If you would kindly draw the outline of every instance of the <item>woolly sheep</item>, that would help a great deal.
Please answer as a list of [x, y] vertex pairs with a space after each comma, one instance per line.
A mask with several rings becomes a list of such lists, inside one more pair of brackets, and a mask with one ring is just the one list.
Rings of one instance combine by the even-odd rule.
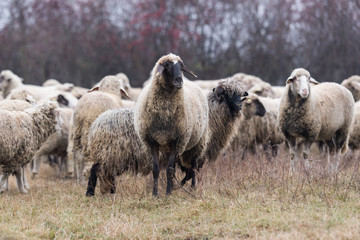
[[[94, 190], [96, 183], [96, 172], [99, 172], [100, 187], [102, 194], [115, 191], [114, 179], [116, 175], [126, 171], [132, 171], [136, 173], [148, 174], [152, 168], [150, 155], [146, 153], [146, 148], [137, 135], [134, 126], [134, 109], [117, 109], [115, 110], [109, 110], [100, 115], [94, 122], [89, 131], [89, 143], [90, 155], [94, 163], [88, 185], [87, 193], [88, 197], [94, 195]], [[247, 95], [239, 84], [230, 79], [222, 81], [208, 96], [207, 99], [209, 106], [209, 135], [210, 140], [207, 147], [206, 156], [210, 161], [214, 161], [218, 156], [223, 148], [227, 146], [234, 133], [237, 123], [240, 121], [241, 97]], [[189, 172], [182, 182], [183, 184], [194, 175]], [[167, 166], [163, 164], [162, 167]]]
[[45, 87], [21, 83], [24, 80], [9, 70], [3, 70], [0, 74], [0, 89], [3, 93], [3, 97], [5, 98], [14, 91], [25, 90], [30, 93], [31, 97], [32, 95], [36, 101], [47, 99], [51, 96], [65, 92], [70, 92], [73, 88], [73, 84], [66, 84], [58, 86], [59, 85]]
[[[287, 79], [285, 91], [281, 99], [278, 120], [279, 126], [285, 137], [290, 148], [290, 173], [294, 174], [301, 156], [303, 157], [306, 170], [310, 167], [309, 159], [310, 145], [316, 141], [324, 141], [329, 149], [328, 159], [329, 167], [331, 162], [333, 172], [337, 171], [341, 158], [341, 154], [346, 152], [348, 145], [348, 135], [354, 112], [354, 100], [349, 90], [339, 84], [333, 83], [319, 83], [311, 77], [309, 72], [302, 68], [296, 68]], [[310, 86], [310, 82], [317, 85]]]
[[58, 162], [60, 174], [68, 175], [68, 166], [67, 151], [69, 132], [69, 126], [71, 117], [73, 113], [73, 110], [68, 108], [58, 108], [59, 115], [61, 118], [63, 123], [60, 129], [59, 129], [48, 137], [47, 139], [36, 152], [33, 159], [32, 174], [34, 178], [38, 174], [41, 162], [45, 158], [50, 155], [54, 156], [58, 158]]
[[240, 125], [233, 148], [233, 150], [235, 146], [243, 149], [242, 154], [243, 159], [247, 150], [251, 150], [253, 154], [257, 145], [262, 145], [265, 151], [269, 145], [272, 151], [273, 156], [277, 156], [277, 146], [284, 141], [283, 135], [278, 126], [277, 121], [277, 116], [279, 111], [280, 99], [276, 99], [261, 97], [254, 94], [250, 94], [247, 98], [245, 102], [243, 103], [244, 107], [243, 107], [245, 114], [250, 111], [246, 109], [249, 109], [257, 102], [263, 105], [264, 110], [264, 114], [260, 111], [261, 114], [250, 114], [248, 120]]
[[2, 168], [2, 173], [0, 183], [0, 193], [8, 190], [7, 181], [9, 174], [16, 174], [17, 185], [20, 193], [27, 193], [29, 189], [25, 175], [24, 166], [30, 162], [35, 152], [46, 139], [50, 135], [58, 128], [61, 121], [56, 110], [57, 105], [53, 102], [45, 102], [23, 112], [17, 111], [13, 112], [4, 110], [0, 110], [0, 127], [2, 131], [0, 138], [0, 164]]
[[146, 145], [148, 154], [152, 154], [153, 164], [153, 174], [154, 180], [153, 195], [157, 196], [158, 192], [157, 188], [159, 172], [159, 152], [170, 152], [167, 167], [167, 184], [166, 193], [170, 194], [173, 188], [173, 184], [172, 180], [174, 176], [175, 161], [178, 156], [182, 155], [182, 160], [181, 165], [187, 168], [194, 168], [196, 164], [196, 160], [203, 152], [206, 146], [207, 141], [208, 121], [208, 105], [205, 96], [197, 85], [187, 80], [183, 80], [182, 71], [189, 72], [184, 65], [180, 57], [173, 54], [169, 54], [160, 58], [155, 65], [153, 72], [154, 74], [151, 83], [142, 92], [138, 99], [135, 109], [135, 128], [140, 138]]
[[356, 150], [360, 148], [360, 101], [357, 101], [355, 104], [354, 116], [353, 119], [350, 130], [349, 135], [349, 148], [352, 150]]
[[[198, 159], [198, 169], [200, 169], [204, 163], [206, 158], [209, 162], [214, 162], [225, 148], [230, 145], [231, 140], [236, 134], [240, 124], [245, 118], [241, 112], [244, 100], [247, 98], [248, 93], [244, 91], [243, 86], [235, 78], [230, 78], [220, 81], [216, 87], [207, 95], [207, 99], [209, 107], [209, 140], [206, 147], [205, 153], [202, 157]], [[188, 169], [185, 177], [181, 182], [182, 186], [188, 180], [192, 177], [192, 185], [194, 188], [195, 182], [195, 176], [192, 168]]]
[[84, 184], [83, 172], [85, 165], [85, 160], [87, 160], [89, 156], [89, 152], [87, 146], [89, 128], [94, 120], [103, 112], [110, 109], [114, 109], [122, 107], [121, 94], [127, 94], [123, 87], [121, 80], [114, 76], [105, 76], [100, 82], [99, 86], [94, 88], [93, 91], [83, 96], [78, 103], [74, 110], [72, 133], [73, 138], [72, 139], [73, 151], [72, 153], [74, 158], [76, 174], [79, 183]]
[[243, 103], [241, 114], [244, 116], [238, 127], [236, 134], [233, 139], [231, 143], [231, 148], [234, 152], [241, 148], [242, 152], [242, 158], [244, 158], [245, 152], [250, 149], [254, 151], [256, 145], [257, 129], [254, 118], [262, 118], [266, 113], [265, 107], [261, 101], [260, 103], [259, 97], [254, 94], [249, 94], [246, 99]]
[[271, 98], [277, 98], [277, 96], [272, 87], [269, 83], [265, 82], [258, 84], [256, 84], [249, 89], [248, 90], [249, 93], [253, 93], [259, 96]]
[[355, 101], [359, 101], [360, 99], [360, 76], [358, 75], [354, 75], [342, 81], [341, 85], [347, 88], [352, 94]]

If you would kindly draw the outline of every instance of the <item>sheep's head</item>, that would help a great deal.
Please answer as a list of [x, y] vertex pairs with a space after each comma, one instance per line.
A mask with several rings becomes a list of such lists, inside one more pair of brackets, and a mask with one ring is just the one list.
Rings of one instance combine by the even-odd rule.
[[[165, 89], [178, 89], [182, 88], [183, 82], [183, 72], [186, 72], [190, 74], [195, 77], [197, 77], [193, 72], [186, 67], [180, 57], [171, 53], [160, 58], [155, 66], [155, 73], [154, 78], [162, 79], [163, 79], [163, 82], [161, 83]], [[163, 76], [163, 78], [160, 78], [160, 76]]]
[[99, 84], [98, 84], [88, 91], [89, 92], [97, 91], [110, 92], [121, 96], [126, 98], [130, 99], [130, 98], [123, 85], [123, 81], [119, 78], [118, 77], [109, 75], [110, 76], [105, 76], [100, 82]]
[[21, 83], [22, 79], [22, 78], [19, 77], [11, 71], [9, 70], [2, 70], [0, 74], [0, 91], [4, 91], [6, 89], [13, 79], [17, 78]]
[[273, 98], [277, 96], [276, 95], [274, 91], [269, 83], [263, 82], [265, 83], [257, 84], [256, 84], [248, 90], [249, 93], [253, 93], [259, 96], [265, 97], [269, 97]]
[[250, 119], [251, 117], [256, 115], [257, 116], [263, 117], [265, 115], [266, 111], [265, 107], [264, 106], [259, 99], [259, 97], [254, 94], [250, 94], [250, 95], [246, 97], [246, 98], [243, 102], [243, 108], [242, 112], [245, 118], [246, 119]]
[[241, 84], [233, 78], [228, 78], [230, 79], [223, 80], [218, 83], [217, 87], [213, 89], [213, 93], [215, 97], [219, 104], [223, 103], [227, 105], [229, 109], [232, 114], [238, 114], [242, 108], [242, 102], [248, 94], [249, 93], [245, 92]]
[[319, 83], [309, 75], [311, 74], [306, 70], [302, 68], [298, 68], [294, 70], [293, 71], [289, 77], [286, 82], [286, 84], [291, 84], [290, 88], [291, 88], [292, 93], [299, 96], [304, 99], [305, 99], [309, 96], [310, 92], [310, 83], [317, 84]]

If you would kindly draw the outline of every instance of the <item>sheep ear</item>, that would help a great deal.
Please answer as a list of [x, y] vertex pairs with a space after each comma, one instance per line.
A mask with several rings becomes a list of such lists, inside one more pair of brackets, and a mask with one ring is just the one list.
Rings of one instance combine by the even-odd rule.
[[99, 90], [99, 86], [96, 86], [87, 91], [88, 93], [92, 92], [97, 91]]
[[349, 83], [352, 84], [350, 85], [356, 89], [356, 90], [360, 90], [360, 83], [358, 82], [353, 81]]
[[191, 75], [196, 78], [198, 77], [188, 68], [182, 63], [181, 66], [181, 70]]
[[295, 80], [296, 77], [291, 77], [291, 76], [287, 79], [286, 84], [290, 84], [291, 82]]
[[245, 97], [249, 95], [248, 92], [244, 92], [243, 96]]
[[313, 78], [311, 76], [309, 82], [315, 84], [315, 85], [320, 83]]
[[162, 74], [164, 70], [164, 66], [160, 64], [159, 64], [156, 71], [155, 76], [157, 77]]
[[120, 90], [121, 92], [121, 96], [127, 99], [131, 99], [129, 95], [128, 94], [125, 89], [121, 88]]
[[60, 104], [67, 106], [69, 105], [69, 101], [61, 94], [60, 93], [57, 97], [56, 101]]

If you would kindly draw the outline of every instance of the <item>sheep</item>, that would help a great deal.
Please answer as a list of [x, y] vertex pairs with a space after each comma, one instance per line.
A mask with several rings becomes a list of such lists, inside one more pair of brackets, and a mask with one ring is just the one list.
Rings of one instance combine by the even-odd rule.
[[255, 150], [257, 135], [258, 128], [262, 127], [264, 126], [256, 126], [254, 118], [262, 118], [266, 114], [266, 110], [264, 105], [259, 99], [259, 97], [254, 94], [249, 94], [246, 99], [243, 103], [241, 114], [243, 115], [243, 121], [241, 121], [239, 125], [236, 133], [232, 140], [231, 144], [231, 148], [233, 152], [237, 151], [240, 147], [242, 150], [242, 159], [244, 158], [245, 152], [249, 149], [254, 152]]
[[351, 150], [356, 150], [360, 148], [360, 101], [357, 101], [355, 104], [354, 116], [353, 119], [350, 130], [349, 137], [349, 141], [348, 145]]
[[59, 129], [48, 137], [48, 138], [35, 153], [32, 163], [33, 163], [31, 171], [32, 171], [32, 175], [33, 179], [38, 173], [42, 159], [46, 158], [47, 156], [52, 155], [58, 158], [58, 162], [60, 174], [65, 174], [65, 175], [69, 174], [68, 167], [67, 151], [69, 131], [69, 126], [71, 117], [73, 113], [73, 110], [68, 108], [58, 108], [59, 115], [61, 118], [63, 123], [60, 129]]
[[341, 85], [345, 87], [352, 93], [355, 102], [360, 100], [360, 76], [358, 75], [354, 75], [342, 81]]
[[24, 80], [9, 70], [3, 70], [0, 74], [0, 89], [3, 93], [3, 97], [6, 98], [11, 92], [16, 91], [22, 90], [24, 89], [30, 93], [34, 98], [37, 101], [48, 98], [48, 96], [52, 96], [55, 94], [66, 92], [70, 92], [73, 88], [73, 84], [66, 84], [58, 86], [59, 85], [44, 87], [33, 85], [26, 84], [26, 85], [21, 82]]
[[[216, 87], [207, 95], [207, 99], [209, 107], [209, 122], [208, 141], [204, 155], [197, 160], [197, 169], [199, 170], [203, 165], [206, 159], [210, 162], [214, 162], [225, 148], [230, 145], [230, 143], [236, 134], [241, 123], [245, 121], [245, 118], [241, 112], [244, 100], [246, 100], [248, 93], [244, 91], [242, 84], [232, 77], [220, 81]], [[185, 177], [181, 182], [183, 186], [187, 180], [192, 179], [192, 187], [195, 187], [195, 174], [192, 168], [186, 170], [188, 171]]]
[[203, 154], [207, 142], [208, 120], [208, 105], [205, 96], [197, 85], [187, 80], [183, 80], [182, 71], [191, 73], [185, 66], [180, 57], [171, 53], [160, 58], [155, 65], [153, 72], [154, 74], [151, 83], [142, 92], [139, 97], [135, 107], [135, 128], [137, 133], [147, 148], [147, 153], [152, 155], [153, 163], [153, 177], [154, 179], [153, 192], [154, 197], [158, 195], [159, 158], [159, 152], [170, 152], [169, 155], [167, 169], [167, 183], [166, 194], [172, 194], [174, 171], [176, 158], [182, 155], [181, 165], [187, 168], [194, 168], [196, 164], [196, 159]]
[[3, 132], [0, 136], [0, 165], [2, 168], [2, 174], [0, 178], [0, 193], [8, 190], [7, 179], [10, 174], [16, 174], [17, 186], [20, 193], [27, 193], [29, 189], [25, 175], [24, 166], [30, 162], [35, 152], [46, 139], [50, 135], [55, 132], [61, 122], [56, 109], [59, 104], [52, 102], [45, 102], [32, 108], [25, 110], [24, 112], [18, 111], [13, 112], [5, 110], [0, 110], [0, 128]]
[[23, 111], [26, 109], [33, 107], [33, 105], [26, 101], [18, 100], [12, 100], [7, 99], [0, 101], [0, 108], [1, 110], [16, 111]]
[[[100, 185], [100, 189], [103, 194], [109, 192], [115, 192], [114, 177], [126, 171], [130, 171], [146, 175], [150, 173], [151, 169], [151, 156], [147, 154], [145, 146], [135, 132], [134, 123], [134, 109], [118, 109], [114, 110], [109, 110], [101, 114], [93, 123], [89, 131], [89, 142], [90, 156], [94, 163], [89, 180], [86, 196], [93, 196], [96, 183], [96, 176], [99, 175]], [[228, 145], [232, 136], [233, 136], [241, 116], [240, 112], [242, 104], [242, 97], [248, 94], [242, 90], [241, 85], [231, 79], [227, 79], [220, 82], [218, 86], [207, 97], [207, 101], [209, 105], [209, 136], [210, 140], [206, 148], [206, 157], [211, 161], [215, 161], [222, 149]], [[182, 185], [193, 175], [188, 173], [181, 183]], [[160, 167], [166, 167], [165, 164]]]
[[245, 114], [249, 113], [248, 109], [252, 109], [247, 105], [252, 105], [257, 102], [263, 105], [264, 111], [264, 116], [260, 110], [260, 114], [250, 114], [248, 120], [244, 124], [240, 125], [236, 141], [237, 147], [241, 146], [243, 148], [242, 157], [243, 159], [247, 150], [251, 150], [254, 154], [256, 145], [262, 145], [265, 151], [269, 145], [272, 151], [272, 155], [275, 156], [277, 155], [277, 150], [278, 144], [281, 144], [284, 140], [283, 135], [278, 126], [277, 121], [277, 116], [279, 111], [280, 99], [274, 99], [270, 98], [262, 97], [252, 94], [250, 94], [247, 99], [244, 103], [244, 110], [243, 110]]
[[[348, 145], [348, 136], [351, 123], [354, 113], [354, 100], [350, 91], [338, 84], [326, 82], [318, 84], [318, 82], [311, 77], [309, 72], [302, 68], [296, 68], [287, 79], [285, 91], [281, 99], [278, 118], [279, 126], [290, 148], [290, 174], [294, 174], [296, 170], [301, 153], [304, 160], [304, 166], [307, 171], [310, 166], [309, 157], [310, 147], [313, 142], [318, 141], [324, 141], [329, 149], [328, 157], [329, 171], [331, 162], [333, 172], [337, 171], [340, 163], [341, 155], [347, 151]], [[310, 83], [316, 84], [310, 87]]]
[[93, 121], [103, 112], [110, 109], [120, 108], [122, 105], [121, 94], [127, 95], [126, 91], [123, 88], [122, 81], [118, 78], [114, 76], [105, 76], [100, 82], [99, 86], [92, 89], [92, 91], [85, 95], [80, 99], [74, 110], [73, 123], [72, 129], [73, 133], [69, 133], [74, 137], [68, 142], [72, 141], [73, 151], [71, 154], [73, 154], [77, 179], [79, 184], [84, 184], [84, 180], [83, 173], [85, 161], [89, 156], [89, 152], [87, 147], [88, 133], [90, 127]]
[[124, 88], [132, 101], [136, 101], [140, 94], [142, 90], [142, 88], [135, 88], [130, 85], [130, 81], [126, 74], [122, 73], [118, 73], [118, 74], [114, 75], [119, 78], [123, 81], [123, 84]]
[[277, 98], [277, 96], [272, 87], [269, 83], [265, 82], [264, 82], [260, 84], [256, 84], [248, 90], [249, 93], [253, 93], [259, 96], [264, 97], [273, 98]]
[[109, 110], [103, 113], [93, 122], [89, 131], [88, 143], [90, 154], [90, 158], [93, 162], [93, 166], [91, 170], [86, 195], [93, 196], [95, 189], [98, 174], [99, 176], [101, 194], [109, 192], [114, 193], [115, 189], [114, 180], [116, 175], [121, 174], [126, 171], [138, 173], [145, 175], [149, 174], [152, 168], [151, 164], [152, 160], [150, 155], [146, 153], [145, 145], [141, 141], [135, 131], [134, 120], [134, 108], [119, 108], [121, 109]]

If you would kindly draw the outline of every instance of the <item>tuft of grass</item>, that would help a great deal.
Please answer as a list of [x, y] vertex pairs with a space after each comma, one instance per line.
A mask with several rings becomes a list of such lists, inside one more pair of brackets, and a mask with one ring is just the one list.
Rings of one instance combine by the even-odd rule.
[[[289, 159], [288, 154], [284, 151], [278, 157], [270, 159], [264, 154], [248, 155], [242, 160], [238, 158], [240, 154], [227, 152], [214, 163], [206, 164], [197, 175], [199, 179], [196, 190], [187, 185], [183, 189], [175, 184], [177, 188], [170, 197], [165, 195], [166, 178], [164, 172], [161, 173], [159, 184], [160, 198], [152, 198], [152, 176], [136, 176], [126, 174], [117, 178], [117, 193], [112, 195], [101, 195], [97, 188], [95, 197], [85, 197], [85, 187], [77, 185], [74, 179], [59, 179], [52, 168], [44, 166], [37, 178], [29, 180], [31, 191], [28, 195], [20, 195], [16, 188], [15, 179], [10, 179], [10, 191], [0, 196], [0, 239], [291, 239], [356, 239], [360, 234], [360, 197], [359, 190], [360, 176], [357, 157], [345, 158], [337, 175], [328, 174], [326, 170], [326, 161], [318, 156], [313, 156], [313, 165], [310, 172], [301, 171], [293, 177], [288, 175]], [[175, 178], [181, 179], [184, 175], [178, 170]]]

